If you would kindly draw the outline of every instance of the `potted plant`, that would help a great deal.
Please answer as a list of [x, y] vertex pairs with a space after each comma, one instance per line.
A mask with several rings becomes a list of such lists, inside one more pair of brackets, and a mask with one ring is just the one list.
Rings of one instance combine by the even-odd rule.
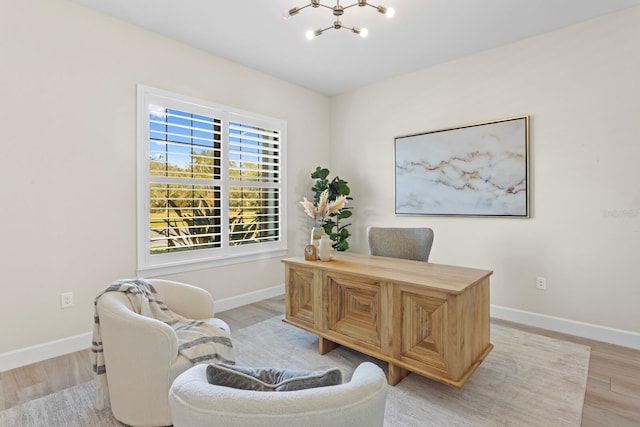
[[[348, 228], [351, 224], [344, 221], [352, 216], [351, 207], [345, 207], [346, 202], [353, 199], [350, 196], [350, 189], [347, 182], [337, 176], [331, 179], [328, 178], [330, 173], [329, 169], [318, 166], [315, 171], [311, 174], [311, 178], [316, 180], [312, 188], [314, 195], [314, 204], [312, 204], [305, 199], [302, 203], [307, 213], [314, 218], [329, 236], [333, 243], [333, 248], [338, 251], [346, 251], [349, 247], [348, 239], [350, 235]], [[310, 212], [311, 205], [314, 209]], [[306, 201], [309, 205], [304, 205]], [[331, 209], [327, 210], [330, 205]]]

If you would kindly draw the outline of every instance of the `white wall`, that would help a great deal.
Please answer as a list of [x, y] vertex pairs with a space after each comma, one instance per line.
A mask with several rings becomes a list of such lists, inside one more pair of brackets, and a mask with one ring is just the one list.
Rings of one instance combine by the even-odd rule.
[[[366, 252], [366, 225], [429, 226], [436, 232], [431, 261], [492, 270], [492, 304], [504, 307], [640, 333], [640, 186], [637, 174], [640, 151], [640, 7], [629, 10], [373, 85], [331, 99], [331, 169], [351, 183], [354, 211], [352, 247], [358, 252]], [[404, 217], [394, 216], [394, 137], [409, 134], [521, 115], [531, 115], [531, 175], [533, 212], [531, 219]], [[548, 291], [535, 290], [535, 276], [546, 276]]]
[[[136, 113], [136, 84], [140, 83], [287, 120], [288, 126], [289, 206], [289, 251], [300, 251], [309, 227], [297, 202], [310, 192], [310, 172], [319, 164], [328, 164], [329, 98], [197, 50], [99, 14], [64, 0], [0, 0], [0, 125], [2, 201], [0, 220], [2, 235], [0, 318], [0, 354], [91, 331], [93, 316], [93, 298], [115, 279], [134, 276], [136, 267]], [[207, 289], [218, 300], [281, 285], [284, 279], [279, 258], [170, 276]], [[74, 292], [76, 306], [61, 311], [58, 295], [65, 290]]]

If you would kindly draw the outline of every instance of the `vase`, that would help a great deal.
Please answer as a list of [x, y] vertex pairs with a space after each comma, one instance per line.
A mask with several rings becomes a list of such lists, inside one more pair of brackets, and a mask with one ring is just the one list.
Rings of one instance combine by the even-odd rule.
[[314, 245], [318, 250], [320, 247], [320, 241], [323, 235], [327, 235], [326, 234], [322, 225], [319, 221], [316, 221], [316, 225], [311, 229], [310, 244]]
[[333, 242], [327, 234], [323, 234], [320, 240], [318, 254], [320, 261], [330, 261], [333, 249], [332, 246]]

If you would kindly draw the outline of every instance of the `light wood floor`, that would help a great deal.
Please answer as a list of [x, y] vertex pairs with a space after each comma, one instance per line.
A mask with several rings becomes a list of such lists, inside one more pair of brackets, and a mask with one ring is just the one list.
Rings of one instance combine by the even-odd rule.
[[[587, 387], [584, 405], [582, 426], [595, 427], [609, 426], [613, 427], [640, 426], [640, 351], [524, 326], [492, 319], [492, 323], [508, 325], [522, 330], [591, 346], [591, 356]], [[89, 351], [85, 350], [31, 365], [0, 373], [0, 411], [92, 379], [92, 375], [89, 364]], [[257, 303], [216, 314], [231, 326], [232, 330], [237, 330], [284, 313], [284, 297], [277, 297]]]

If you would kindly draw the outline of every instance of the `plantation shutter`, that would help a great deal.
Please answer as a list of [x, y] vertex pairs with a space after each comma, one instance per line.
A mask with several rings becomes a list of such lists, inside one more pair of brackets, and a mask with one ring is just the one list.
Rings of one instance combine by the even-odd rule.
[[217, 118], [149, 104], [149, 121], [150, 225], [150, 251], [162, 253], [220, 247], [222, 240], [220, 215], [221, 197], [221, 120]]
[[279, 240], [281, 227], [280, 212], [280, 188], [281, 176], [280, 153], [280, 131], [255, 124], [232, 120], [243, 117], [233, 117], [229, 124], [228, 150], [229, 166], [229, 211], [230, 245], [242, 245]]

